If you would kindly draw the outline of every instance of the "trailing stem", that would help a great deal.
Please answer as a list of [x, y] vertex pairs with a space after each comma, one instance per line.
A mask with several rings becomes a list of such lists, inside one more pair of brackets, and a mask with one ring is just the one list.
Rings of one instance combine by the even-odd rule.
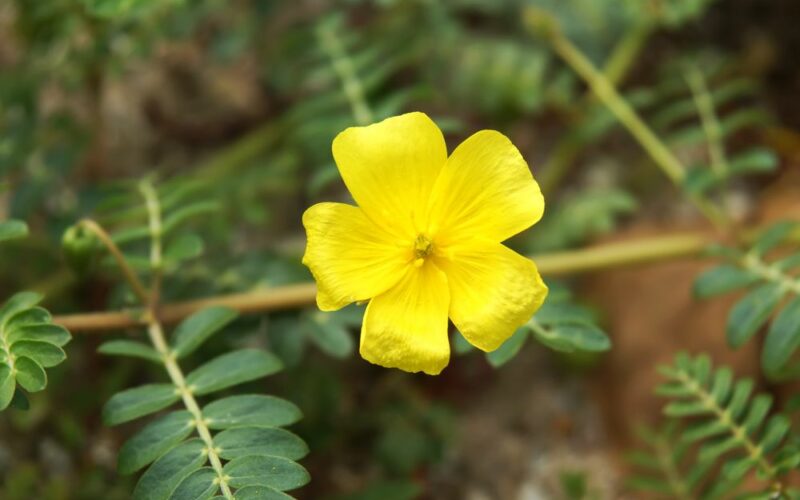
[[672, 457], [671, 443], [662, 436], [657, 436], [652, 444], [659, 464], [667, 480], [668, 485], [677, 499], [684, 500], [695, 500], [691, 493], [691, 489], [684, 481]]
[[679, 371], [676, 378], [689, 389], [708, 411], [714, 415], [728, 430], [731, 435], [746, 451], [750, 459], [757, 463], [761, 472], [771, 480], [779, 492], [783, 488], [778, 479], [777, 472], [775, 468], [766, 458], [761, 447], [750, 438], [745, 427], [735, 422], [728, 411], [720, 405], [711, 393], [684, 371]]
[[[538, 35], [546, 37], [556, 53], [582, 78], [598, 98], [615, 116], [644, 149], [665, 174], [678, 188], [682, 189], [687, 169], [681, 162], [640, 117], [629, 103], [620, 94], [613, 83], [591, 63], [589, 59], [561, 32], [554, 19], [542, 16], [548, 15], [533, 9], [525, 13], [530, 28]], [[727, 217], [718, 207], [702, 196], [687, 195], [693, 203], [716, 228], [722, 232], [727, 232], [731, 226]]]
[[[540, 185], [544, 193], [554, 192], [570, 170], [585, 144], [584, 131], [584, 125], [588, 117], [592, 115], [602, 104], [597, 101], [597, 96], [590, 90], [582, 97], [580, 105], [582, 109], [578, 123], [573, 124], [574, 130], [562, 138], [555, 146], [549, 160], [541, 167], [541, 173]], [[603, 73], [611, 83], [617, 84], [625, 77], [631, 65], [637, 58], [653, 30], [653, 23], [645, 22], [632, 26], [616, 45], [603, 68]]]
[[167, 342], [158, 313], [160, 293], [163, 273], [162, 248], [162, 229], [160, 205], [157, 194], [151, 183], [144, 181], [140, 185], [140, 191], [145, 200], [148, 214], [151, 244], [150, 257], [151, 280], [148, 291], [133, 271], [122, 253], [104, 229], [93, 221], [85, 220], [81, 224], [96, 235], [114, 257], [128, 282], [134, 290], [145, 309], [138, 322], [133, 324], [142, 324], [146, 326], [151, 343], [161, 356], [166, 371], [187, 409], [192, 415], [197, 433], [204, 443], [209, 462], [217, 475], [216, 481], [226, 499], [235, 500], [228, 483], [228, 478], [224, 473], [221, 461], [206, 421], [194, 396], [192, 387], [187, 385], [185, 376]]
[[686, 73], [686, 80], [691, 90], [693, 99], [697, 108], [703, 130], [708, 142], [710, 164], [713, 171], [720, 177], [724, 177], [729, 168], [722, 141], [722, 130], [714, 108], [714, 101], [708, 89], [702, 73], [695, 66], [690, 66]]
[[140, 302], [146, 304], [149, 299], [148, 293], [145, 287], [126, 260], [122, 252], [110, 236], [99, 224], [92, 220], [88, 219], [84, 219], [79, 224], [79, 226], [95, 235], [110, 253], [115, 260], [118, 266]]
[[[536, 255], [530, 256], [536, 263], [541, 274], [547, 277], [570, 275], [600, 270], [700, 256], [708, 246], [720, 241], [705, 233], [677, 233], [670, 235], [642, 238], [596, 246], [583, 249]], [[303, 307], [315, 303], [316, 287], [313, 282], [290, 285], [206, 298], [158, 306], [158, 319], [162, 324], [178, 322], [201, 309], [217, 306], [224, 306], [245, 314], [259, 313]], [[146, 324], [147, 315], [141, 310], [87, 313], [54, 317], [54, 322], [73, 332], [103, 332]], [[748, 257], [739, 264], [748, 267], [766, 279], [779, 279], [782, 275], [774, 268], [753, 257]], [[757, 227], [741, 231], [745, 240], [749, 240], [761, 232]], [[800, 293], [800, 285], [794, 284], [794, 289]]]
[[147, 311], [145, 317], [148, 324], [148, 332], [151, 342], [162, 357], [167, 373], [178, 391], [187, 410], [192, 414], [197, 432], [205, 444], [209, 461], [217, 475], [216, 479], [225, 498], [230, 500], [234, 499], [218, 453], [218, 449], [215, 445], [206, 421], [194, 396], [192, 387], [188, 386], [183, 373], [165, 338], [162, 326], [157, 314], [163, 272], [162, 249], [162, 234], [161, 211], [157, 193], [151, 183], [145, 181], [140, 184], [140, 190], [145, 200], [148, 213], [151, 244], [150, 255], [151, 280], [149, 297], [146, 303]]
[[[646, 263], [699, 255], [709, 245], [717, 241], [706, 234], [696, 233], [680, 233], [671, 235], [645, 238], [596, 246], [585, 249], [537, 255], [530, 257], [535, 261], [540, 272], [546, 276], [559, 276]], [[204, 308], [218, 306], [228, 307], [242, 313], [258, 313], [302, 307], [314, 304], [317, 287], [312, 283], [301, 283], [285, 286], [169, 304], [158, 307], [158, 318], [162, 323], [175, 323]], [[100, 332], [146, 324], [146, 317], [140, 310], [78, 314], [56, 317], [54, 321], [74, 332]]]

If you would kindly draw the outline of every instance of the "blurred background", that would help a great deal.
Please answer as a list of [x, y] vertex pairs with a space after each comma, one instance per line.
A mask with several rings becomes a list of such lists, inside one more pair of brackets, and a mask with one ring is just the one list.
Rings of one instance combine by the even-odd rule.
[[[0, 247], [0, 293], [4, 298], [23, 288], [46, 293], [46, 306], [55, 313], [119, 309], [132, 301], [109, 262], [99, 257], [62, 252], [61, 237], [68, 227], [89, 214], [113, 226], [131, 183], [148, 176], [169, 192], [179, 190], [187, 204], [218, 203], [191, 224], [190, 251], [174, 264], [164, 285], [165, 302], [309, 281], [310, 276], [300, 262], [305, 240], [299, 218], [306, 207], [320, 200], [349, 201], [330, 154], [330, 142], [339, 131], [412, 110], [425, 111], [442, 127], [451, 148], [480, 128], [500, 129], [521, 149], [543, 189], [549, 207], [542, 222], [510, 243], [528, 256], [680, 231], [707, 231], [705, 221], [528, 21], [545, 16], [613, 82], [687, 166], [705, 162], [708, 137], [695, 107], [698, 97], [708, 99], [721, 125], [715, 141], [733, 159], [746, 153], [758, 158], [746, 177], [729, 178], [713, 198], [742, 225], [800, 215], [800, 30], [800, 4], [795, 0], [271, 0], [0, 0], [0, 217], [26, 220], [32, 235]], [[652, 394], [659, 379], [654, 367], [682, 349], [704, 352], [759, 380], [757, 345], [730, 351], [722, 334], [730, 301], [698, 302], [691, 297], [692, 281], [708, 264], [691, 258], [646, 266], [545, 279], [554, 291], [614, 342], [611, 351], [569, 353], [537, 341], [521, 342], [490, 358], [468, 350], [454, 332], [455, 355], [443, 375], [435, 378], [373, 367], [356, 355], [360, 308], [325, 317], [312, 306], [247, 316], [194, 355], [202, 360], [231, 345], [266, 345], [289, 366], [283, 374], [252, 386], [296, 401], [305, 418], [293, 428], [313, 450], [303, 462], [314, 479], [297, 498], [350, 500], [457, 499], [641, 498], [627, 487], [632, 468], [625, 453], [640, 445], [635, 428], [658, 423], [662, 401]], [[140, 424], [108, 428], [100, 423], [101, 406], [119, 389], [162, 378], [160, 367], [97, 355], [96, 346], [111, 335], [142, 335], [138, 330], [75, 335], [65, 363], [51, 371], [48, 390], [31, 395], [31, 409], [0, 414], [0, 497], [4, 499], [126, 499], [136, 478], [115, 473], [117, 450]], [[719, 188], [697, 176], [700, 190]], [[788, 388], [772, 390], [779, 400]]]

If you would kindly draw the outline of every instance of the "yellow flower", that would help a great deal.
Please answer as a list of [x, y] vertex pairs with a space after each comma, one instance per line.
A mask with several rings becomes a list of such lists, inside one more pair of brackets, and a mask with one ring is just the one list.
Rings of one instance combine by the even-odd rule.
[[533, 262], [500, 243], [536, 223], [543, 214], [545, 200], [523, 157], [506, 136], [487, 129], [470, 136], [448, 156], [443, 134], [427, 115], [417, 112], [393, 117], [371, 126], [347, 128], [333, 140], [333, 155], [344, 182], [358, 205], [319, 203], [309, 208], [302, 218], [309, 239], [303, 261], [318, 282], [317, 305], [323, 311], [337, 310], [352, 302], [369, 301], [361, 330], [360, 353], [366, 360], [387, 367], [438, 374], [449, 362], [448, 316], [470, 343], [487, 352], [496, 349], [533, 315], [545, 299], [547, 290]]

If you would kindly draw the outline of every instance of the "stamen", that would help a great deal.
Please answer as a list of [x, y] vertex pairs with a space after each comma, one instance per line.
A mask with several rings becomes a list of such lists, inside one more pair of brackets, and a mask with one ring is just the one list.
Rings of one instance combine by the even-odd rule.
[[423, 234], [419, 234], [416, 239], [414, 245], [414, 254], [417, 259], [423, 259], [432, 253], [433, 245], [429, 238]]

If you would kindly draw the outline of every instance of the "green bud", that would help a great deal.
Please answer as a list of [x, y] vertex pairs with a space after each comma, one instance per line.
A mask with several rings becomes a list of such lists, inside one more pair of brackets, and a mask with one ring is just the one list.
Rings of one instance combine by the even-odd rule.
[[62, 239], [62, 247], [67, 264], [79, 275], [85, 275], [91, 270], [97, 259], [102, 249], [102, 245], [98, 238], [90, 231], [79, 224], [67, 229]]

